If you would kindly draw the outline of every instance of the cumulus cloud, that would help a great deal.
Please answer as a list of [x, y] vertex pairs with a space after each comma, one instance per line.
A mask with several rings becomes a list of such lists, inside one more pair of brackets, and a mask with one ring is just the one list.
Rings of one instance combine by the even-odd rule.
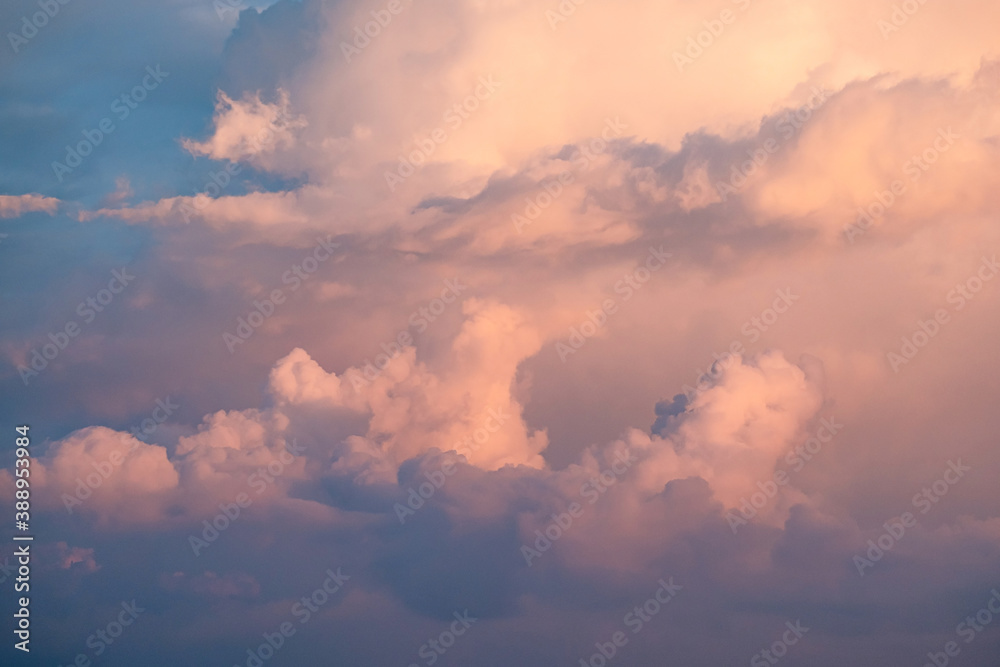
[[155, 517], [158, 500], [178, 487], [179, 477], [164, 448], [144, 443], [127, 434], [119, 433], [103, 427], [90, 427], [74, 433], [51, 448], [44, 459], [38, 463], [36, 477], [46, 491], [45, 497], [50, 507], [59, 507], [71, 512], [79, 510], [96, 516], [101, 520], [149, 520]]
[[678, 418], [678, 424], [668, 435], [674, 446], [660, 451], [641, 472], [641, 484], [649, 490], [657, 490], [671, 480], [697, 475], [709, 482], [717, 499], [729, 507], [735, 507], [740, 499], [756, 489], [756, 482], [770, 478], [776, 463], [783, 454], [804, 438], [804, 427], [817, 413], [823, 402], [822, 388], [815, 377], [809, 377], [805, 370], [786, 361], [781, 354], [772, 352], [761, 356], [754, 365], [739, 360], [724, 371], [718, 383], [698, 395]]
[[[130, 174], [81, 200], [73, 221], [57, 216], [65, 196], [0, 196], [0, 218], [44, 210], [70, 240], [46, 234], [44, 248], [0, 264], [5, 282], [22, 288], [25, 265], [47, 266], [10, 306], [16, 325], [0, 337], [12, 412], [30, 414], [42, 432], [31, 474], [39, 520], [62, 541], [45, 556], [54, 577], [38, 585], [68, 606], [54, 637], [84, 637], [110, 597], [148, 598], [157, 620], [145, 664], [188, 664], [193, 653], [231, 665], [339, 566], [351, 577], [281, 654], [292, 665], [325, 653], [346, 664], [405, 664], [462, 609], [481, 618], [446, 658], [460, 664], [555, 664], [584, 658], [667, 578], [684, 585], [680, 596], [622, 649], [627, 664], [744, 664], [794, 618], [813, 626], [798, 659], [821, 666], [849, 652], [858, 665], [881, 665], [888, 654], [917, 663], [993, 588], [999, 545], [994, 411], [998, 282], [987, 277], [1000, 241], [996, 223], [1000, 72], [995, 43], [996, 3], [928, 4], [886, 33], [894, 9], [861, 2], [731, 2], [734, 20], [691, 56], [721, 9], [694, 2], [554, 3], [426, 0], [394, 13], [358, 2], [280, 1], [265, 10], [245, 9], [220, 55], [218, 81], [177, 73], [202, 114], [168, 139], [183, 167]], [[135, 266], [137, 291], [80, 322], [75, 305], [101, 289], [109, 256]], [[34, 387], [22, 388], [15, 366], [45, 343], [61, 341], [67, 320], [81, 325]], [[862, 578], [853, 561], [908, 511], [916, 519]], [[144, 442], [126, 433], [168, 392], [183, 405]], [[918, 500], [959, 456], [972, 468], [924, 513]], [[333, 261], [307, 263], [310, 245], [334, 237], [343, 245]], [[670, 262], [640, 281], [637, 270], [650, 252], [671, 253]], [[996, 654], [991, 634], [965, 653], [971, 666]], [[125, 128], [91, 158], [96, 170], [124, 139]], [[847, 426], [831, 441], [812, 438], [830, 419]], [[68, 640], [53, 648], [52, 663], [78, 649]], [[0, 470], [0, 488], [9, 497], [17, 478]], [[800, 295], [777, 310], [774, 290]], [[886, 354], [914, 350], [899, 369]], [[384, 20], [360, 43], [374, 12]]]

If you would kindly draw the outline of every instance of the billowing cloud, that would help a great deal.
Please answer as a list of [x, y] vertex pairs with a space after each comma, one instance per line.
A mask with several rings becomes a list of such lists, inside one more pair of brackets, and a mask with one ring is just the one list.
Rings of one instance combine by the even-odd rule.
[[[320, 655], [339, 664], [663, 664], [762, 664], [786, 650], [788, 664], [922, 664], [955, 640], [963, 665], [990, 667], [999, 650], [993, 622], [974, 616], [994, 597], [1000, 548], [996, 392], [1000, 228], [996, 225], [1000, 78], [996, 4], [704, 2], [632, 0], [620, 3], [437, 0], [372, 3], [281, 0], [266, 7], [134, 4], [50, 17], [1, 77], [0, 132], [16, 148], [0, 157], [0, 171], [19, 194], [0, 195], [4, 313], [0, 374], [8, 423], [30, 423], [32, 519], [39, 531], [37, 598], [64, 611], [38, 614], [41, 661], [69, 665], [94, 631], [132, 609], [137, 622], [106, 651], [107, 664], [259, 664], [313, 664]], [[84, 87], [70, 78], [48, 86], [40, 72], [78, 71], [60, 44], [82, 44], [98, 68], [135, 66]], [[147, 61], [171, 75], [122, 119], [107, 104], [132, 90]], [[81, 140], [95, 145], [62, 182], [48, 166]], [[0, 471], [0, 495], [11, 497], [21, 482], [13, 454]], [[108, 288], [112, 270], [136, 276], [121, 294]]]

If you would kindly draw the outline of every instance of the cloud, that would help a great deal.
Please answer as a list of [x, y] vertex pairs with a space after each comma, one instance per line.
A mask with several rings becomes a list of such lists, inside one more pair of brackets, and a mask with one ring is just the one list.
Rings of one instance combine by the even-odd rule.
[[[0, 336], [0, 377], [11, 421], [33, 423], [33, 519], [52, 538], [37, 596], [62, 604], [63, 615], [39, 617], [43, 663], [63, 662], [123, 598], [154, 609], [114, 651], [148, 665], [248, 661], [247, 655], [339, 566], [352, 579], [280, 649], [289, 665], [325, 656], [345, 664], [410, 664], [465, 609], [480, 620], [443, 657], [457, 664], [549, 665], [585, 659], [619, 627], [630, 633], [618, 659], [627, 664], [743, 665], [797, 618], [812, 628], [792, 659], [822, 666], [849, 652], [858, 666], [921, 660], [989, 597], [1000, 547], [995, 436], [996, 282], [982, 273], [1000, 245], [995, 179], [999, 130], [995, 3], [926, 4], [886, 34], [893, 7], [860, 2], [727, 3], [736, 20], [716, 25], [721, 7], [686, 1], [602, 3], [421, 1], [393, 13], [382, 4], [282, 0], [264, 9], [244, 8], [231, 35], [208, 5], [182, 9], [196, 40], [163, 62], [175, 83], [104, 139], [78, 178], [52, 193], [18, 150], [0, 160], [28, 195], [0, 197], [0, 218], [44, 210], [50, 217], [19, 224], [18, 251], [0, 263], [12, 323]], [[51, 154], [95, 124], [126, 79], [111, 76], [111, 90], [65, 85], [73, 100], [41, 104], [41, 88], [4, 84], [8, 138], [54, 136]], [[137, 4], [88, 29], [142, 65], [178, 27], [174, 6]], [[137, 276], [134, 290], [87, 322], [76, 316], [120, 262]], [[53, 22], [18, 65], [32, 76], [60, 56], [72, 23]], [[685, 588], [634, 637], [623, 621], [671, 576]], [[917, 520], [862, 578], [853, 562], [906, 511]], [[915, 503], [959, 456], [972, 469], [924, 514]], [[38, 383], [25, 389], [16, 368], [46, 345], [62, 348]], [[180, 406], [141, 441], [127, 433], [169, 395]], [[962, 651], [967, 664], [992, 664], [997, 641], [987, 634]], [[926, 341], [902, 368], [886, 361], [905, 339]], [[329, 263], [309, 256], [318, 239], [340, 243]], [[656, 272], [638, 272], [650, 251], [672, 255]], [[0, 471], [2, 496], [14, 493], [15, 467]], [[844, 427], [830, 441], [813, 438], [830, 420]], [[801, 295], [779, 310], [775, 291]], [[583, 340], [567, 359], [558, 345]]]
[[728, 507], [735, 507], [743, 497], [755, 491], [757, 482], [771, 478], [776, 462], [800, 440], [805, 440], [804, 426], [818, 413], [823, 401], [823, 390], [814, 370], [810, 373], [786, 361], [780, 353], [767, 353], [751, 364], [739, 359], [722, 372], [720, 380], [689, 403], [668, 436], [674, 446], [660, 450], [654, 460], [639, 470], [640, 484], [654, 492], [671, 480], [698, 476], [709, 482], [716, 498]]
[[277, 98], [272, 104], [262, 101], [260, 94], [246, 96], [240, 100], [234, 100], [219, 90], [214, 119], [214, 129], [210, 138], [201, 142], [185, 138], [181, 143], [184, 149], [197, 156], [207, 156], [216, 160], [228, 160], [234, 162], [243, 160], [264, 159], [264, 155], [275, 150], [288, 149], [294, 145], [296, 132], [307, 125], [305, 119], [291, 116], [289, 94], [280, 88], [276, 93]]
[[26, 194], [24, 195], [0, 195], [0, 218], [7, 218], [18, 217], [28, 212], [37, 211], [43, 211], [53, 215], [58, 208], [60, 203], [58, 199], [37, 194]]
[[366, 447], [379, 451], [396, 464], [433, 448], [460, 450], [472, 463], [491, 470], [507, 465], [544, 466], [540, 454], [547, 444], [545, 434], [528, 430], [520, 415], [522, 408], [511, 392], [518, 363], [538, 350], [540, 341], [513, 309], [499, 304], [470, 300], [463, 303], [464, 324], [452, 345], [453, 367], [440, 376], [416, 361], [413, 347], [380, 354], [365, 367], [348, 369], [339, 376], [325, 373], [303, 350], [296, 350], [278, 362], [272, 372], [270, 386], [279, 405], [343, 408], [370, 413]]
[[96, 517], [102, 522], [140, 522], [154, 519], [157, 502], [178, 487], [179, 477], [164, 448], [144, 443], [131, 436], [102, 427], [90, 427], [76, 432], [52, 447], [38, 464], [36, 475], [45, 491], [48, 507], [72, 512], [80, 511]]

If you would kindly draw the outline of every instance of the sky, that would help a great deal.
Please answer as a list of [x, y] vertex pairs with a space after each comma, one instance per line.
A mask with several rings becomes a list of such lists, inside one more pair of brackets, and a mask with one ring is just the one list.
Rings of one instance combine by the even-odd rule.
[[[986, 0], [843, 0], [265, 0], [10, 0], [0, 7], [0, 493], [6, 517], [0, 556], [3, 665], [279, 667], [283, 665], [604, 667], [871, 666], [995, 667], [1000, 651], [1000, 415], [994, 406], [1000, 391], [1000, 223], [1000, 4]], [[16, 492], [30, 490], [29, 530], [16, 528]], [[19, 583], [19, 554], [30, 531], [30, 576]], [[15, 633], [23, 607], [30, 610], [30, 643]]]

